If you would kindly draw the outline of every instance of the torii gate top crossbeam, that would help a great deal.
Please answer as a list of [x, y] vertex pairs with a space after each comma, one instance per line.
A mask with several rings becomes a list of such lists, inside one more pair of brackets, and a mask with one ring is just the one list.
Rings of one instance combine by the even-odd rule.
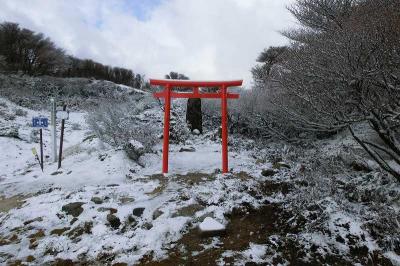
[[[157, 85], [170, 88], [169, 89], [159, 92], [154, 93], [154, 97], [159, 98], [166, 98], [168, 92], [168, 97], [175, 98], [199, 98], [214, 99], [226, 97], [228, 99], [238, 99], [240, 94], [228, 93], [226, 89], [229, 87], [237, 86], [241, 86], [243, 81], [242, 80], [222, 81], [202, 81], [180, 80], [162, 80], [150, 79], [150, 85]], [[199, 92], [199, 87], [217, 87], [220, 91], [211, 93], [203, 92]], [[191, 92], [177, 92], [170, 90], [174, 87], [192, 88], [194, 90]], [[225, 93], [222, 92], [224, 89]]]
[[202, 81], [182, 80], [160, 79], [150, 79], [150, 83], [151, 85], [155, 85], [164, 86], [169, 85], [172, 87], [219, 87], [224, 86], [226, 87], [241, 86], [243, 81], [241, 80], [219, 81]]

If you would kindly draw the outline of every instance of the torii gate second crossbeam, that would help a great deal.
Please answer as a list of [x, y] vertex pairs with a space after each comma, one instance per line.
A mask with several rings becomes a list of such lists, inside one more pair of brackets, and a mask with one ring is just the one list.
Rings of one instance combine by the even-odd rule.
[[[162, 173], [168, 173], [169, 138], [170, 120], [170, 116], [171, 98], [194, 98], [221, 99], [221, 110], [222, 132], [222, 173], [228, 173], [228, 147], [227, 112], [227, 99], [239, 99], [239, 94], [228, 93], [228, 87], [241, 86], [244, 80], [220, 81], [201, 81], [179, 80], [166, 80], [150, 79], [150, 85], [161, 86], [165, 89], [163, 91], [154, 93], [154, 97], [159, 98], [164, 98], [165, 102], [164, 117], [163, 142], [163, 158]], [[203, 87], [214, 88], [219, 88], [217, 92], [209, 93], [203, 93], [198, 90]], [[175, 87], [192, 88], [193, 92], [178, 92], [171, 90]]]

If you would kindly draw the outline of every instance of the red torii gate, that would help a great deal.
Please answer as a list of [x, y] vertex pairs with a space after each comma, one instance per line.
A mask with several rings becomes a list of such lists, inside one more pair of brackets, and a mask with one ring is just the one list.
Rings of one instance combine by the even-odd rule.
[[[163, 160], [162, 173], [168, 173], [169, 136], [170, 122], [170, 116], [171, 98], [203, 98], [212, 99], [221, 98], [222, 129], [222, 173], [228, 173], [228, 144], [227, 137], [228, 139], [227, 120], [227, 99], [239, 99], [239, 94], [228, 93], [228, 88], [230, 87], [242, 85], [243, 80], [221, 81], [201, 81], [179, 80], [166, 80], [150, 79], [150, 85], [163, 86], [164, 90], [161, 92], [154, 93], [154, 97], [159, 98], [164, 98], [165, 100], [164, 118], [163, 141]], [[199, 91], [199, 87], [217, 87], [220, 89], [215, 93], [203, 93]], [[178, 92], [172, 91], [173, 87], [193, 88], [193, 92]]]

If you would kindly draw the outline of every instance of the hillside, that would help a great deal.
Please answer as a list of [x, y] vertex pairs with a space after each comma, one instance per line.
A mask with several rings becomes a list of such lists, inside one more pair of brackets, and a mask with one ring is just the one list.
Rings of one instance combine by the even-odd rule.
[[350, 0], [158, 1], [51, 1], [45, 0], [25, 1], [3, 0], [0, 12], [0, 265], [47, 265], [51, 266], [88, 265], [238, 265], [242, 266], [269, 265], [365, 265], [400, 266], [400, 0]]
[[[0, 137], [0, 145], [6, 153], [2, 153], [0, 216], [1, 231], [0, 248], [2, 263], [27, 262], [32, 264], [75, 263], [87, 264], [98, 263], [111, 264], [122, 263], [177, 264], [189, 261], [200, 264], [217, 262], [223, 264], [230, 262], [241, 264], [253, 262], [270, 264], [307, 262], [314, 264], [336, 262], [340, 264], [353, 263], [367, 264], [370, 260], [387, 265], [400, 263], [398, 251], [387, 233], [393, 229], [389, 222], [394, 215], [398, 215], [399, 189], [395, 183], [380, 173], [371, 161], [368, 172], [352, 167], [352, 154], [358, 150], [357, 145], [345, 134], [301, 149], [278, 142], [263, 147], [252, 140], [235, 135], [230, 138], [230, 166], [234, 170], [229, 174], [220, 174], [220, 140], [214, 137], [218, 131], [210, 131], [200, 136], [190, 134], [170, 146], [170, 175], [160, 175], [161, 159], [161, 140], [148, 152], [140, 156], [138, 162], [132, 161], [121, 147], [113, 147], [96, 137], [86, 123], [89, 114], [77, 104], [66, 123], [64, 158], [60, 170], [49, 158], [50, 137], [48, 129], [44, 131], [45, 162], [43, 174], [30, 149], [38, 146], [37, 134], [30, 126], [31, 117], [39, 114], [48, 116], [47, 109], [31, 109], [17, 105], [3, 97], [1, 101], [1, 132], [11, 126], [18, 129], [16, 134]], [[208, 238], [200, 237], [196, 227], [209, 216], [228, 228], [225, 235]], [[145, 127], [149, 122], [161, 130], [162, 111], [154, 100], [148, 109], [138, 115], [147, 119], [140, 126]], [[339, 164], [346, 168], [346, 174], [336, 174], [332, 180], [323, 176], [331, 164]], [[179, 126], [179, 117], [184, 115], [184, 101], [174, 101], [174, 119]], [[143, 102], [152, 95], [123, 87], [130, 96], [134, 91]], [[62, 81], [73, 86], [74, 82], [91, 84], [88, 80], [68, 79]], [[35, 102], [34, 98], [26, 97], [26, 102]], [[31, 78], [37, 83], [42, 78]], [[107, 82], [112, 87], [119, 86]]]

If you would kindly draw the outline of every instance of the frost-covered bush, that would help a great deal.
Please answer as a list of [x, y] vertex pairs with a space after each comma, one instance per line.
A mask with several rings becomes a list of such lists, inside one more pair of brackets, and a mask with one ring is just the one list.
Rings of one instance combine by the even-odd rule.
[[16, 108], [18, 109], [15, 109], [15, 115], [18, 116], [25, 116], [27, 115], [27, 111], [24, 110], [20, 108]]
[[78, 123], [72, 123], [71, 128], [73, 130], [81, 130], [81, 125]]
[[[275, 106], [268, 104], [265, 100], [268, 96], [266, 91], [254, 88], [251, 90], [240, 90], [240, 99], [228, 101], [228, 125], [230, 133], [238, 133], [250, 137], [260, 139], [283, 139], [287, 140], [289, 136], [293, 136], [298, 133], [293, 130], [294, 129], [277, 121], [283, 121], [279, 116], [279, 112], [273, 112], [276, 108]], [[221, 124], [221, 105], [220, 101], [204, 101], [202, 108], [203, 114], [205, 116], [204, 123], [206, 128], [211, 129], [217, 129]]]
[[170, 126], [170, 142], [173, 143], [181, 143], [187, 140], [188, 139], [190, 134], [191, 134], [190, 130], [187, 125], [184, 115], [179, 112], [179, 114], [178, 115], [175, 111], [171, 117]]
[[97, 107], [93, 108], [86, 117], [86, 120], [91, 130], [103, 141], [113, 146], [118, 147], [126, 148], [132, 140], [139, 142], [142, 144], [146, 152], [150, 152], [158, 139], [158, 136], [161, 130], [161, 124], [156, 121], [157, 115], [153, 117], [155, 109], [154, 106], [154, 100], [149, 96], [143, 96], [139, 97], [133, 97], [125, 102], [116, 104], [114, 101], [105, 101]]

